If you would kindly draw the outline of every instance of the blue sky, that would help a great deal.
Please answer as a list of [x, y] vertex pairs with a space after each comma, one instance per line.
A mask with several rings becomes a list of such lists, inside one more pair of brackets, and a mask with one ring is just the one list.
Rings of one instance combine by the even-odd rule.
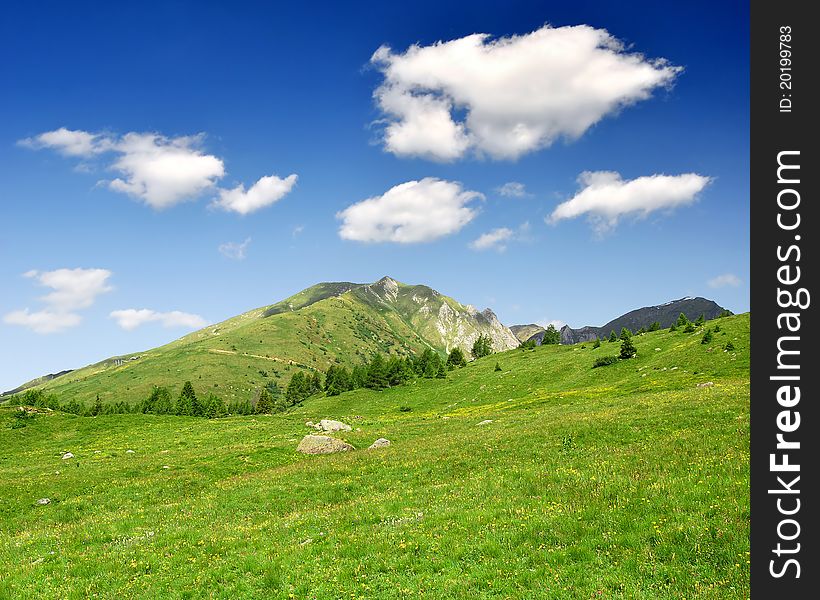
[[[598, 325], [625, 311], [689, 295], [707, 296], [736, 312], [749, 311], [749, 120], [748, 3], [657, 3], [437, 2], [398, 4], [281, 3], [28, 3], [9, 10], [0, 24], [2, 82], [0, 134], [0, 389], [9, 389], [31, 377], [170, 342], [200, 322], [216, 322], [325, 280], [373, 281], [386, 274], [406, 283], [425, 283], [466, 303], [493, 308], [505, 324], [560, 320], [573, 326]], [[32, 315], [42, 314], [58, 330], [47, 334]], [[382, 45], [390, 48], [377, 62], [370, 59]]]

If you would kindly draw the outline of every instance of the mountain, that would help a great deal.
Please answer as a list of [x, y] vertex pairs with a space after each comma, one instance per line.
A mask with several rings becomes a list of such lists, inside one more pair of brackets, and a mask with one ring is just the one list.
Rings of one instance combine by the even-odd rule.
[[479, 311], [423, 285], [406, 285], [386, 276], [376, 282], [368, 284], [341, 282], [320, 283], [272, 305], [258, 308], [192, 333], [166, 345], [148, 351], [113, 357], [44, 382], [38, 379], [21, 387], [39, 386], [64, 398], [72, 398], [89, 404], [99, 394], [103, 402], [140, 400], [147, 396], [155, 385], [167, 386], [175, 392], [189, 379], [200, 393], [214, 392], [225, 400], [244, 399], [272, 381], [283, 387], [297, 370], [325, 372], [334, 363], [351, 367], [369, 360], [376, 352], [403, 356], [429, 348], [444, 353], [458, 346], [468, 355], [474, 341], [481, 334], [489, 335], [496, 351], [514, 348], [520, 343], [510, 330], [501, 324], [490, 309]]
[[[713, 301], [700, 297], [686, 297], [659, 305], [640, 308], [624, 314], [612, 320], [601, 327], [587, 326], [576, 329], [565, 326], [561, 329], [561, 344], [572, 344], [607, 337], [613, 329], [618, 335], [624, 326], [634, 332], [643, 327], [647, 328], [656, 321], [664, 328], [669, 327], [682, 312], [691, 320], [696, 320], [701, 314], [707, 319], [712, 319], [728, 312], [731, 313]], [[543, 338], [543, 332], [533, 335], [540, 344], [539, 334]]]
[[520, 342], [525, 342], [530, 338], [537, 334], [541, 334], [546, 330], [538, 324], [528, 324], [526, 325], [514, 325], [509, 327], [512, 332]]

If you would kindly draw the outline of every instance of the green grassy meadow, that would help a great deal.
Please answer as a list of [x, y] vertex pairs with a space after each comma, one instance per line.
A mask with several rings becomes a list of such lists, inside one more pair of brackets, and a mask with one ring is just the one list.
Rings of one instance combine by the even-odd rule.
[[[288, 413], [216, 419], [145, 415], [78, 417], [57, 412], [40, 414], [24, 427], [13, 429], [15, 406], [0, 407], [0, 598], [208, 598], [337, 599], [612, 598], [635, 599], [748, 598], [749, 586], [749, 314], [707, 322], [722, 327], [710, 344], [701, 344], [702, 328], [693, 334], [665, 330], [634, 337], [638, 357], [592, 370], [595, 358], [618, 353], [618, 343], [541, 347], [495, 354], [448, 373], [447, 380], [424, 379], [380, 392], [361, 389], [334, 397], [314, 397]], [[341, 419], [355, 429], [338, 435], [358, 448], [354, 452], [308, 457], [294, 451], [300, 438], [311, 431], [303, 423], [324, 418]], [[392, 440], [389, 448], [370, 451], [366, 447], [380, 436]], [[736, 350], [722, 351], [729, 340]], [[247, 368], [236, 355], [237, 369]]]

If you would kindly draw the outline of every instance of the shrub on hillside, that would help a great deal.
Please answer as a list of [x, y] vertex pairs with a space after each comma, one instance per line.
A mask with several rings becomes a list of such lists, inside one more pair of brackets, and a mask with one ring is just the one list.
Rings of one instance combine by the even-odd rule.
[[616, 356], [603, 356], [605, 357], [600, 357], [595, 360], [593, 364], [593, 368], [601, 367], [614, 364], [620, 359]]
[[690, 322], [688, 322], [685, 326], [683, 330], [684, 333], [691, 333], [695, 332], [696, 329], [694, 325]]

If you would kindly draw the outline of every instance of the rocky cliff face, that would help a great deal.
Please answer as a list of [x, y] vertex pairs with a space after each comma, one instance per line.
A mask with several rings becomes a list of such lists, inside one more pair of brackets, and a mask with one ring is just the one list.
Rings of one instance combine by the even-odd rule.
[[363, 301], [395, 312], [433, 346], [449, 351], [456, 347], [460, 347], [468, 354], [479, 335], [488, 335], [492, 340], [494, 350], [501, 351], [517, 347], [519, 343], [514, 334], [498, 320], [493, 311], [488, 308], [479, 312], [475, 307], [463, 304], [425, 285], [409, 285], [403, 284], [389, 277], [384, 277], [373, 284], [367, 284], [351, 291], [351, 294]]
[[516, 325], [510, 326], [510, 329], [520, 342], [525, 342], [536, 334], [542, 334], [546, 330], [538, 324], [527, 324], [525, 325]]

